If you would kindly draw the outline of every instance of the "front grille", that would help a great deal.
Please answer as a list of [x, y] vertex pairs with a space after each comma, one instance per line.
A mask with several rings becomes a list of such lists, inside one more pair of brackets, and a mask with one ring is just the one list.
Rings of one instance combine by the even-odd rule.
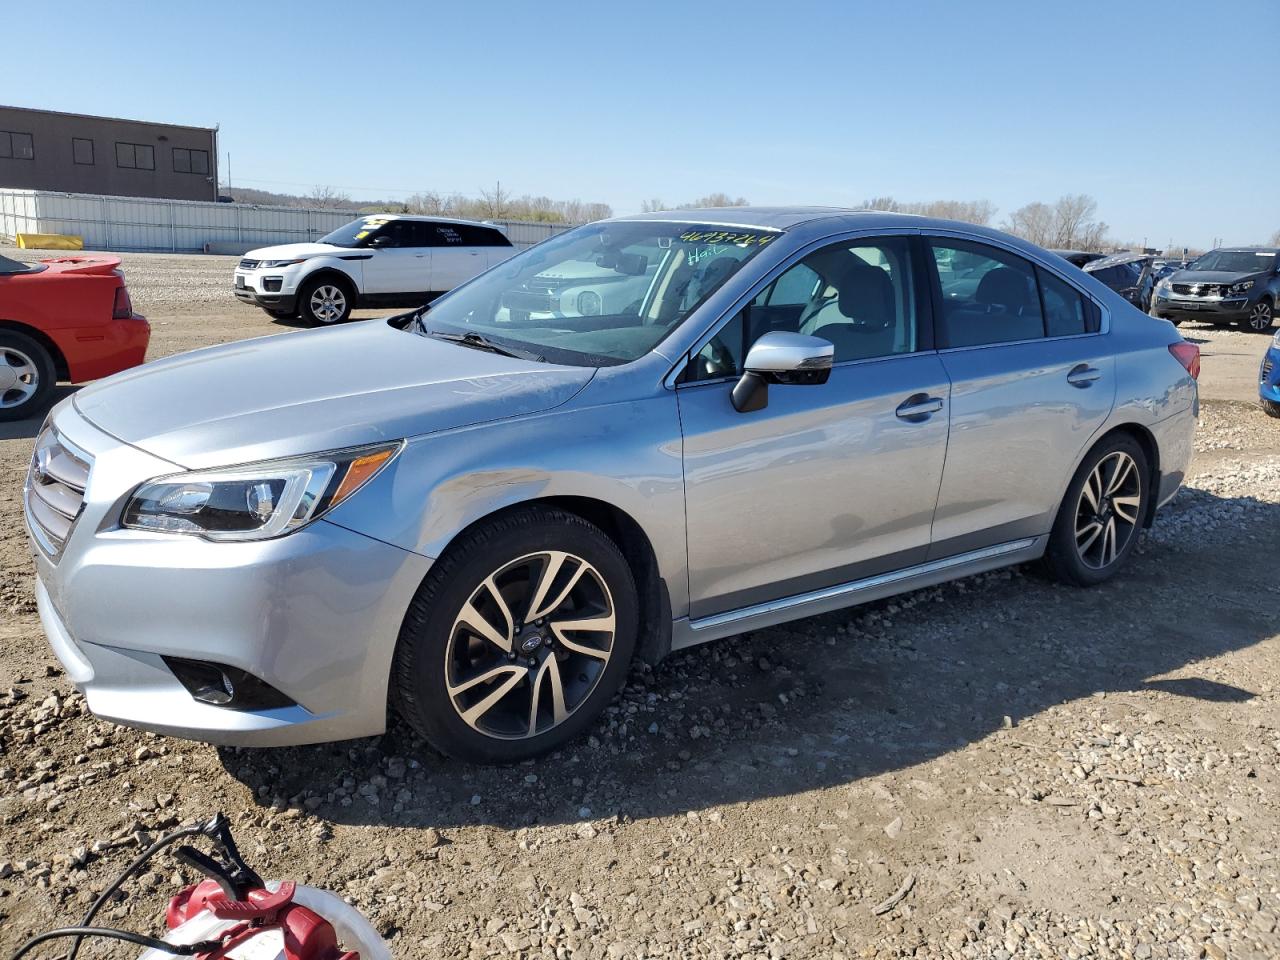
[[260, 262], [260, 261], [246, 258], [239, 261], [239, 269], [252, 270], [257, 268]]
[[24, 506], [29, 529], [40, 548], [54, 561], [59, 557], [80, 513], [93, 459], [61, 437], [53, 427], [47, 426], [38, 437], [24, 489]]
[[1222, 284], [1199, 284], [1173, 283], [1172, 288], [1174, 293], [1185, 296], [1219, 297], [1223, 295], [1225, 288]]

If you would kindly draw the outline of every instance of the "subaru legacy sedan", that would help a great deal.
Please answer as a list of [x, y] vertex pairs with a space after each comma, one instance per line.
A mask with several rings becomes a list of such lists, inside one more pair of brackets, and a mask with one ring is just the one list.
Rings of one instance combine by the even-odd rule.
[[[97, 716], [182, 737], [245, 745], [291, 744], [381, 734], [391, 708], [441, 752], [499, 763], [538, 755], [583, 733], [618, 691], [631, 661], [1007, 565], [1039, 560], [1062, 582], [1086, 587], [1115, 576], [1188, 469], [1197, 409], [1198, 350], [1174, 331], [1053, 254], [1000, 233], [966, 224], [884, 213], [738, 208], [620, 218], [584, 226], [536, 245], [409, 315], [219, 346], [160, 361], [87, 388], [59, 404], [39, 436], [24, 495], [42, 621], [55, 652]], [[547, 276], [573, 276], [573, 309], [561, 309]], [[588, 290], [599, 293], [600, 310], [578, 308]], [[636, 298], [611, 295], [644, 279]]]

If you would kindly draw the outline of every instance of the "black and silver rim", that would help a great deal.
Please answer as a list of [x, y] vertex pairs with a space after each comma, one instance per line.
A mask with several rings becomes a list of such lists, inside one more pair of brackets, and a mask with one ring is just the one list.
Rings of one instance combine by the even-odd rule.
[[1272, 325], [1272, 309], [1270, 304], [1265, 301], [1260, 301], [1251, 309], [1247, 323], [1254, 331], [1265, 331], [1270, 329]]
[[27, 403], [37, 392], [40, 385], [39, 370], [32, 357], [20, 350], [10, 347], [0, 347], [0, 409], [12, 409]]
[[492, 573], [475, 589], [454, 619], [445, 653], [446, 690], [457, 715], [474, 730], [488, 737], [512, 740], [530, 739], [563, 724], [589, 697], [606, 670], [612, 651], [617, 624], [612, 596], [604, 577], [587, 561], [570, 553], [550, 550], [519, 557]]
[[1100, 571], [1115, 562], [1138, 530], [1142, 490], [1142, 479], [1136, 462], [1127, 452], [1115, 451], [1103, 457], [1090, 473], [1081, 491], [1075, 518], [1075, 534], [1077, 551], [1083, 565]]
[[329, 324], [336, 322], [342, 318], [347, 308], [347, 298], [345, 292], [339, 287], [333, 284], [322, 284], [312, 292], [309, 302], [310, 311], [319, 323]]

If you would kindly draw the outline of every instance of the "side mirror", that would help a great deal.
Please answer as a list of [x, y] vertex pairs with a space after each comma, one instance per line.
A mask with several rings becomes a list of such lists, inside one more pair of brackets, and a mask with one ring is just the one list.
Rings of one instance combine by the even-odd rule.
[[733, 389], [731, 397], [734, 408], [740, 412], [753, 412], [764, 408], [768, 402], [768, 384], [773, 383], [791, 385], [820, 385], [828, 381], [834, 357], [834, 346], [829, 341], [797, 333], [776, 331], [764, 334], [754, 343], [748, 352], [744, 366], [745, 372]]
[[381, 235], [371, 239], [369, 246], [376, 248], [385, 248], [395, 246], [393, 237], [386, 235]]

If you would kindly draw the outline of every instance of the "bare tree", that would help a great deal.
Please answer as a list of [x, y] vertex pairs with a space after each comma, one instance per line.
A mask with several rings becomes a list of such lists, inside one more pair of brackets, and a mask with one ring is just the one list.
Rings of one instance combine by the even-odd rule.
[[1276, 230], [1271, 236], [1270, 241], [1270, 246], [1280, 246], [1280, 230]]
[[888, 196], [870, 198], [862, 203], [861, 209], [912, 214], [939, 218], [956, 220], [985, 225], [989, 223], [995, 211], [994, 205], [985, 200], [966, 201], [946, 200], [907, 202], [900, 202]]
[[1049, 246], [1055, 231], [1054, 212], [1047, 204], [1037, 201], [1025, 205], [1012, 212], [1002, 226], [1004, 230], [1040, 246]]
[[728, 194], [721, 192], [714, 192], [707, 195], [677, 206], [673, 209], [688, 209], [745, 206], [750, 202], [744, 197], [731, 198]]
[[480, 195], [481, 206], [483, 207], [485, 217], [491, 219], [503, 219], [508, 218], [510, 201], [509, 195], [503, 191], [499, 180], [492, 191], [481, 190]]
[[303, 199], [303, 206], [314, 208], [328, 208], [351, 206], [351, 199], [349, 195], [327, 185], [316, 185]]
[[660, 198], [653, 198], [642, 201], [641, 212], [649, 213], [650, 212], [660, 212], [668, 209], [665, 203]]
[[1043, 247], [1058, 249], [1098, 250], [1107, 245], [1108, 224], [1095, 218], [1098, 203], [1089, 195], [1065, 195], [1051, 205], [1039, 201], [1027, 204], [1011, 213], [1003, 225], [1003, 229]]

